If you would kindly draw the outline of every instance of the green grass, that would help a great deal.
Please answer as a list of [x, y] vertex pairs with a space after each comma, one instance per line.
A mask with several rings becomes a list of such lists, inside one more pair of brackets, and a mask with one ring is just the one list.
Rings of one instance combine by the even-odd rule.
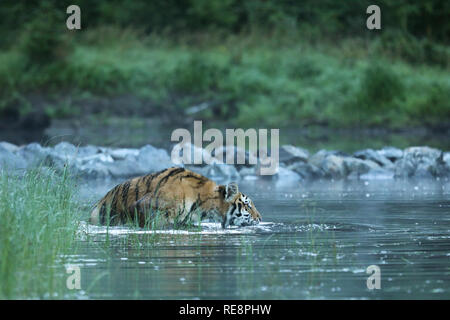
[[[379, 41], [342, 40], [340, 46], [329, 43], [314, 44], [297, 36], [274, 39], [251, 35], [230, 36], [218, 39], [213, 36], [187, 37], [182, 41], [154, 36], [145, 37], [132, 30], [106, 29], [88, 31], [72, 43], [72, 50], [63, 58], [41, 67], [25, 68], [25, 56], [16, 48], [0, 55], [0, 95], [0, 109], [13, 103], [29, 108], [30, 93], [39, 91], [52, 97], [53, 104], [45, 108], [50, 117], [68, 117], [82, 114], [82, 101], [89, 101], [89, 96], [105, 96], [112, 97], [129, 94], [151, 103], [152, 108], [178, 114], [191, 106], [206, 102], [213, 106], [196, 114], [196, 118], [230, 120], [241, 126], [279, 126], [324, 125], [334, 127], [381, 126], [391, 128], [406, 128], [412, 126], [436, 126], [450, 122], [450, 88], [449, 63], [434, 64], [422, 59], [413, 63], [401, 54]], [[448, 60], [448, 47], [439, 48], [444, 62]], [[133, 111], [146, 106], [122, 106]]]
[[67, 255], [74, 253], [74, 243], [80, 215], [79, 208], [73, 199], [74, 193], [74, 187], [66, 172], [59, 174], [50, 170], [39, 169], [28, 171], [22, 176], [13, 175], [3, 168], [0, 173], [0, 299], [59, 298], [70, 293], [66, 288], [66, 277], [64, 263]]

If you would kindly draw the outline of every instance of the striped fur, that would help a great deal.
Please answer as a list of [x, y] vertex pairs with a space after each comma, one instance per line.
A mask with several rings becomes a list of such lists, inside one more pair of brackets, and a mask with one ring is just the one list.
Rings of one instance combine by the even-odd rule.
[[234, 182], [227, 185], [218, 185], [207, 178], [184, 168], [173, 167], [162, 171], [126, 181], [110, 190], [96, 205], [91, 213], [90, 223], [103, 225], [108, 224], [113, 225], [122, 224], [128, 221], [137, 221], [142, 228], [154, 219], [156, 214], [167, 224], [197, 222], [207, 218], [220, 220], [224, 228], [231, 225], [236, 225], [240, 226], [256, 224], [261, 220], [261, 216], [253, 204], [250, 198], [239, 192], [238, 187]]

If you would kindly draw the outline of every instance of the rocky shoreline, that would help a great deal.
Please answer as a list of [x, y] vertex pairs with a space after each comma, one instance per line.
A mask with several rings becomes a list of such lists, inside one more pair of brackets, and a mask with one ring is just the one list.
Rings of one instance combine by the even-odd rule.
[[[339, 151], [320, 150], [314, 154], [305, 149], [284, 144], [279, 151], [279, 161], [280, 165], [278, 173], [273, 176], [258, 176], [257, 171], [258, 165], [228, 165], [219, 163], [199, 165], [180, 165], [213, 179], [233, 180], [267, 178], [285, 181], [295, 181], [325, 179], [332, 180], [345, 179], [378, 180], [411, 178], [450, 179], [450, 153], [428, 147], [411, 147], [403, 150], [392, 147], [385, 147], [379, 150], [367, 149], [350, 154]], [[74, 175], [87, 179], [124, 179], [154, 172], [176, 165], [171, 162], [170, 153], [166, 150], [147, 145], [139, 149], [125, 148], [111, 148], [95, 146], [86, 146], [78, 147], [66, 142], [62, 142], [53, 147], [44, 147], [37, 143], [19, 146], [6, 142], [0, 142], [0, 168], [16, 172], [41, 165], [63, 170], [67, 165]], [[193, 152], [205, 152], [204, 150], [193, 147]], [[252, 156], [246, 153], [246, 159]]]

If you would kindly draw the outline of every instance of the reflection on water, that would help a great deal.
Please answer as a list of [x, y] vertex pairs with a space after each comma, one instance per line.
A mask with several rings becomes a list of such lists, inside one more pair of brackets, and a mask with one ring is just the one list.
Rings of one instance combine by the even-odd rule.
[[[261, 181], [257, 185], [241, 183], [239, 188], [251, 196], [263, 216], [264, 222], [258, 226], [222, 230], [218, 224], [206, 223], [194, 230], [182, 230], [136, 231], [121, 227], [104, 228], [86, 225], [81, 225], [78, 254], [69, 258], [69, 263], [81, 266], [82, 288], [86, 298], [209, 299], [244, 299], [251, 298], [274, 299], [348, 298], [361, 299], [394, 298], [450, 298], [450, 183], [439, 181], [419, 181], [415, 182], [385, 181], [369, 182], [365, 181], [316, 183], [276, 189], [271, 181]], [[366, 268], [371, 265], [378, 265], [381, 270], [381, 290], [368, 290]], [[84, 198], [89, 202], [98, 197], [114, 183], [86, 186]]]

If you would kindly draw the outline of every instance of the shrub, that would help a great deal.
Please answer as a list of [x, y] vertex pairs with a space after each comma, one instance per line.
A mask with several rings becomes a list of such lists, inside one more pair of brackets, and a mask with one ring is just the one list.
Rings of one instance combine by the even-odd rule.
[[48, 4], [47, 2], [44, 2], [39, 9], [40, 14], [36, 14], [34, 18], [25, 25], [20, 38], [19, 48], [28, 60], [28, 65], [41, 66], [57, 60], [63, 59], [67, 51], [64, 47], [65, 44], [62, 36], [65, 29], [64, 20], [61, 11]]
[[444, 46], [438, 44], [428, 39], [423, 39], [421, 40], [415, 37], [410, 34], [398, 31], [391, 31], [383, 33], [375, 45], [376, 50], [381, 53], [386, 54], [392, 57], [397, 57], [411, 64], [425, 64], [447, 68], [450, 58], [449, 50]]
[[399, 76], [387, 68], [378, 63], [371, 63], [365, 71], [356, 97], [359, 107], [367, 111], [373, 112], [386, 110], [392, 107], [395, 99], [402, 98], [404, 95], [404, 86]]
[[172, 79], [172, 88], [183, 93], [194, 93], [207, 92], [212, 89], [217, 88], [219, 80], [227, 75], [228, 71], [225, 67], [221, 65], [214, 60], [197, 54], [191, 54], [187, 60], [181, 60], [176, 67]]

